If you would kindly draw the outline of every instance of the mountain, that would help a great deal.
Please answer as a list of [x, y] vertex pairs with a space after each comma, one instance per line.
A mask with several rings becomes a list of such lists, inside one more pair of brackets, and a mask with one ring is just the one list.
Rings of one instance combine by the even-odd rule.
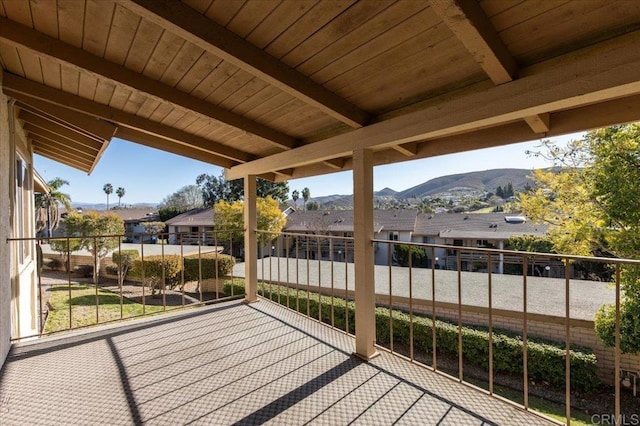
[[[106, 203], [99, 203], [77, 202], [73, 201], [71, 205], [75, 208], [81, 208], [85, 210], [106, 210]], [[153, 209], [157, 208], [157, 203], [145, 203], [136, 203], [130, 204], [126, 203], [122, 203], [122, 207], [140, 209], [148, 208]], [[109, 206], [111, 208], [118, 206], [117, 199], [115, 203], [110, 203]]]
[[398, 192], [390, 188], [386, 187], [380, 191], [374, 192], [374, 196], [384, 197], [387, 196], [396, 196], [396, 195]]
[[397, 198], [418, 198], [454, 190], [469, 190], [494, 192], [498, 186], [504, 187], [511, 182], [515, 190], [522, 190], [527, 183], [531, 184], [529, 177], [532, 171], [529, 169], [494, 169], [489, 170], [450, 175], [444, 176], [432, 179], [396, 194]]

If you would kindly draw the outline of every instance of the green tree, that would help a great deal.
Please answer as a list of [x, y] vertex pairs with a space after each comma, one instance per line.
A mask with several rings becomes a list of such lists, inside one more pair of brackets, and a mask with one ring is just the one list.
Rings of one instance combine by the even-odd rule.
[[51, 237], [53, 230], [58, 226], [60, 218], [59, 209], [61, 203], [68, 212], [72, 210], [70, 196], [60, 191], [60, 188], [65, 185], [69, 185], [69, 182], [61, 178], [57, 177], [47, 182], [48, 193], [35, 193], [36, 223], [36, 233], [46, 229], [47, 231], [47, 237]]
[[116, 265], [118, 269], [118, 275], [119, 285], [123, 284], [126, 278], [126, 276], [130, 268], [134, 265], [135, 261], [139, 258], [139, 254], [137, 250], [119, 250], [112, 253], [112, 260]]
[[505, 198], [505, 194], [503, 188], [500, 186], [499, 185], [496, 189], [496, 196], [497, 196], [504, 199]]
[[320, 206], [318, 202], [316, 201], [311, 201], [306, 204], [306, 210], [314, 211], [314, 210], [316, 211], [320, 209]]
[[65, 221], [65, 227], [67, 235], [80, 238], [80, 246], [88, 250], [95, 258], [95, 266], [93, 274], [94, 285], [98, 283], [100, 266], [101, 260], [112, 250], [119, 246], [120, 237], [124, 232], [124, 221], [117, 215], [110, 213], [102, 215], [96, 212], [90, 212], [83, 215], [73, 213], [69, 215]]
[[107, 196], [107, 208], [105, 209], [109, 210], [109, 197], [113, 192], [113, 188], [112, 184], [108, 183], [103, 186], [103, 190]]
[[504, 197], [507, 198], [514, 196], [514, 189], [512, 183], [513, 182], [509, 182], [504, 191]]
[[[221, 201], [233, 202], [244, 199], [244, 186], [242, 179], [227, 181], [222, 173], [219, 177], [206, 174], [202, 174], [197, 177], [196, 182], [197, 186], [201, 189], [205, 206], [210, 207]], [[289, 190], [288, 182], [272, 182], [264, 179], [258, 178], [256, 184], [256, 193], [259, 198], [271, 197], [277, 200], [281, 203], [286, 203], [288, 198]]]
[[298, 190], [294, 190], [292, 193], [292, 198], [294, 205], [295, 208], [297, 208], [297, 200], [299, 199], [300, 195], [299, 191]]
[[164, 198], [160, 205], [160, 208], [170, 208], [181, 212], [181, 213], [192, 209], [204, 207], [204, 205], [201, 188], [196, 185], [187, 185], [170, 195]]
[[152, 239], [155, 243], [156, 238], [164, 239], [166, 235], [164, 236], [159, 236], [165, 229], [165, 224], [161, 221], [153, 221], [149, 222], [142, 222], [141, 225], [144, 230], [145, 234], [152, 234]]
[[125, 194], [125, 189], [122, 187], [118, 187], [116, 191], [116, 193], [118, 197], [118, 206], [120, 209], [121, 203], [121, 199]]
[[550, 238], [536, 236], [529, 234], [517, 235], [509, 238], [507, 245], [517, 251], [521, 251], [541, 253], [553, 253], [553, 243]]
[[[543, 142], [542, 151], [534, 154], [543, 156], [553, 161], [555, 168], [547, 170], [536, 170], [534, 174], [536, 189], [529, 193], [520, 195], [522, 209], [534, 220], [547, 222], [551, 225], [549, 233], [557, 252], [590, 255], [596, 252], [606, 252], [614, 256], [636, 259], [640, 259], [640, 124], [628, 124], [588, 132], [583, 139], [570, 142], [564, 149], [547, 142]], [[621, 307], [621, 348], [623, 352], [636, 353], [640, 351], [640, 272], [637, 267], [622, 267], [621, 281], [623, 293]], [[604, 304], [595, 316], [596, 332], [606, 345], [612, 345], [615, 339], [614, 326], [614, 306]]]
[[57, 239], [50, 240], [50, 248], [55, 251], [59, 253], [63, 261], [65, 268], [65, 272], [69, 272], [70, 268], [70, 256], [72, 252], [78, 251], [82, 248], [81, 244], [81, 240], [76, 238], [67, 238], [61, 239], [55, 238]]
[[306, 209], [307, 203], [310, 197], [310, 191], [308, 187], [305, 187], [301, 192], [302, 197], [304, 201], [305, 211]]

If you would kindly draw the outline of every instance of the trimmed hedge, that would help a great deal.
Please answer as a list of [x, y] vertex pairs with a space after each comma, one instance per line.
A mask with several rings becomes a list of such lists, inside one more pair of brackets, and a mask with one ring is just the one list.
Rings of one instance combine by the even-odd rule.
[[[190, 281], [198, 281], [199, 278], [203, 279], [222, 278], [230, 275], [236, 262], [234, 257], [229, 255], [212, 253], [200, 254], [201, 261], [197, 254], [184, 257], [184, 272], [185, 282]], [[201, 263], [201, 275], [199, 274], [200, 268]]]
[[[177, 255], [167, 255], [163, 256], [160, 255], [156, 256], [144, 256], [144, 274], [145, 282], [149, 285], [154, 295], [156, 288], [161, 288], [164, 269], [164, 284], [168, 286], [172, 289], [181, 283], [181, 279], [182, 265], [181, 256]], [[138, 277], [142, 277], [142, 259], [136, 259], [133, 264], [131, 275]]]
[[[557, 389], [565, 389], [565, 354], [564, 343], [550, 341], [529, 337], [527, 347], [529, 378], [541, 382], [546, 382]], [[327, 324], [331, 323], [332, 297], [309, 292], [309, 303], [307, 307], [307, 291], [303, 289], [296, 289], [260, 282], [258, 289], [260, 294], [284, 305], [296, 310], [319, 319]], [[523, 375], [523, 342], [521, 336], [511, 332], [493, 328], [493, 353], [494, 371], [519, 375]], [[570, 353], [571, 373], [571, 387], [573, 391], [586, 392], [594, 390], [599, 385], [597, 359], [590, 349], [572, 345]], [[489, 356], [489, 334], [487, 329], [483, 327], [462, 326], [463, 356], [465, 362], [488, 370]], [[438, 353], [458, 357], [458, 324], [436, 319], [436, 336]], [[355, 302], [335, 297], [333, 303], [335, 327], [355, 334]], [[432, 322], [430, 318], [413, 314], [414, 348], [426, 352], [432, 352]], [[409, 314], [396, 309], [393, 309], [393, 338], [395, 344], [409, 345]], [[376, 339], [379, 344], [386, 345], [390, 343], [390, 317], [388, 308], [377, 307], [375, 312], [376, 320]], [[232, 288], [235, 295], [244, 294], [244, 282], [240, 279], [225, 282], [223, 291], [226, 296], [231, 295]]]

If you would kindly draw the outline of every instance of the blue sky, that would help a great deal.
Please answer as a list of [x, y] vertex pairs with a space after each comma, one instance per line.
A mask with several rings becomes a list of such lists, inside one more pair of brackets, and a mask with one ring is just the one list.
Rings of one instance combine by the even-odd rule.
[[[104, 184], [111, 183], [114, 188], [123, 187], [127, 193], [121, 200], [126, 204], [143, 202], [159, 203], [162, 199], [186, 185], [193, 184], [199, 174], [206, 173], [218, 176], [222, 171], [219, 167], [167, 153], [115, 138], [104, 153], [93, 173], [89, 177], [84, 173], [36, 155], [34, 165], [46, 182], [59, 176], [71, 183], [62, 190], [71, 196], [72, 202], [95, 203], [106, 203], [106, 196], [102, 190]], [[499, 168], [523, 168], [530, 169], [550, 166], [545, 160], [526, 156], [525, 151], [533, 149], [541, 142], [536, 140], [530, 142], [400, 163], [375, 168], [374, 189], [379, 190], [388, 187], [398, 191], [404, 190], [436, 177], [452, 174]], [[352, 172], [341, 172], [317, 177], [292, 180], [288, 182], [291, 190], [309, 187], [312, 197], [336, 194], [352, 194]], [[576, 134], [554, 139], [562, 142], [580, 137]], [[110, 199], [110, 203], [118, 203], [114, 193]]]

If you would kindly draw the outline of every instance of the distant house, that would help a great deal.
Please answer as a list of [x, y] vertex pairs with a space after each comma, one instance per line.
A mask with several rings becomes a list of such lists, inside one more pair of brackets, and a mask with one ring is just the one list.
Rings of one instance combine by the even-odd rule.
[[[112, 210], [104, 211], [100, 213], [110, 213], [115, 214], [123, 219], [125, 228], [125, 242], [136, 243], [141, 242], [142, 235], [146, 232], [142, 225], [144, 222], [151, 222], [160, 221], [160, 218], [157, 212], [146, 209], [114, 209]], [[145, 237], [145, 243], [152, 240], [156, 241], [151, 237]]]
[[[324, 239], [312, 236], [317, 235], [328, 235], [336, 237], [353, 237], [354, 224], [352, 210], [336, 210], [332, 211], [297, 211], [290, 213], [287, 217], [287, 223], [282, 231], [294, 233], [303, 233], [309, 235], [309, 237], [288, 238], [285, 242], [280, 241], [279, 247], [285, 247], [288, 252], [282, 253], [295, 257], [297, 252], [297, 257], [325, 260], [346, 261], [353, 261], [353, 245], [351, 241], [342, 239]], [[374, 239], [378, 239], [409, 242], [413, 232], [417, 215], [417, 210], [374, 210]], [[387, 244], [376, 244], [375, 259], [375, 264], [387, 264], [389, 255]]]
[[[532, 223], [522, 216], [500, 213], [478, 214], [455, 214], [449, 213], [427, 214], [418, 214], [416, 210], [374, 210], [374, 239], [403, 242], [413, 242], [465, 247], [508, 249], [507, 242], [512, 236], [529, 234], [542, 237], [547, 232], [547, 226]], [[318, 235], [329, 235], [339, 237], [352, 237], [354, 225], [353, 220], [353, 211], [295, 211], [288, 216], [284, 231], [294, 233], [303, 233], [310, 236], [293, 238], [280, 242], [281, 254], [295, 257], [328, 260], [353, 260], [352, 244], [341, 239], [332, 240], [331, 245], [328, 239], [322, 239]], [[457, 252], [452, 249], [442, 248], [426, 249], [426, 261], [424, 265], [413, 266], [431, 267], [432, 262], [436, 268], [455, 269], [457, 265]], [[461, 268], [468, 271], [486, 269], [486, 260], [479, 255], [464, 251], [461, 255]], [[374, 246], [376, 265], [387, 265], [394, 262], [394, 254], [389, 252], [389, 244], [377, 241]], [[505, 264], [522, 263], [520, 258], [509, 258], [499, 255], [492, 267], [493, 272], [503, 273]]]
[[169, 236], [169, 244], [185, 244], [189, 245], [193, 244], [212, 245], [219, 243], [213, 235], [214, 225], [214, 220], [213, 211], [211, 207], [205, 208], [194, 209], [181, 214], [165, 222], [168, 228]]
[[[547, 225], [535, 224], [529, 221], [523, 216], [500, 213], [474, 214], [462, 214], [439, 213], [435, 214], [418, 214], [413, 234], [412, 241], [415, 242], [465, 247], [508, 249], [507, 242], [512, 236], [525, 235], [544, 236], [548, 229]], [[434, 251], [436, 266], [445, 269], [456, 269], [457, 257], [457, 251], [437, 247]], [[461, 270], [483, 269], [477, 266], [485, 263], [485, 259], [470, 253], [463, 253], [461, 257]], [[519, 261], [519, 259], [504, 259], [504, 256], [499, 256], [498, 261], [493, 266], [493, 272], [503, 273], [505, 263]], [[428, 266], [432, 265], [431, 252], [427, 251]]]

